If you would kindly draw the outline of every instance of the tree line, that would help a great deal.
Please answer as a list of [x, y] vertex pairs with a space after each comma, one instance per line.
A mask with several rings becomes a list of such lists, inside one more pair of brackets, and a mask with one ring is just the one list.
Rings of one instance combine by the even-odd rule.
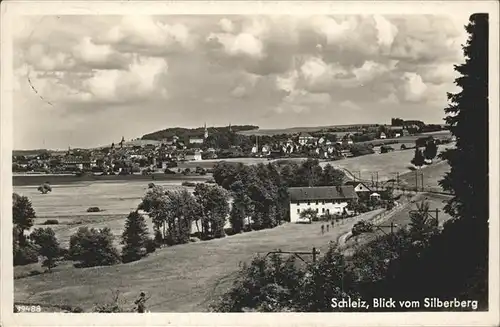
[[292, 161], [283, 161], [279, 164], [263, 164], [253, 165], [233, 164], [222, 162], [217, 164], [213, 170], [213, 177], [216, 183], [226, 190], [230, 191], [233, 196], [233, 203], [229, 218], [233, 232], [238, 233], [245, 230], [254, 229], [272, 228], [285, 221], [289, 221], [289, 204], [288, 187], [320, 186], [339, 186], [343, 184], [346, 175], [341, 171], [335, 169], [330, 165], [321, 168], [318, 160], [309, 159], [300, 163]]

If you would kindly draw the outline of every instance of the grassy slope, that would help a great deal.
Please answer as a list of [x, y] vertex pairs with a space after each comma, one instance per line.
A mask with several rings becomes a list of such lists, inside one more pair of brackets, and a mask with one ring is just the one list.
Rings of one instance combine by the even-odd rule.
[[66, 304], [82, 307], [88, 311], [97, 301], [104, 301], [111, 296], [112, 290], [120, 290], [126, 303], [131, 303], [141, 290], [152, 296], [148, 303], [152, 311], [161, 312], [175, 312], [206, 311], [209, 302], [215, 294], [219, 294], [231, 286], [231, 275], [239, 269], [239, 263], [248, 261], [257, 253], [265, 253], [277, 249], [296, 251], [309, 251], [313, 246], [325, 251], [330, 240], [335, 241], [342, 234], [349, 230], [354, 222], [360, 219], [368, 219], [372, 213], [361, 217], [356, 217], [336, 227], [328, 233], [320, 234], [320, 223], [308, 225], [286, 224], [273, 229], [236, 235], [217, 240], [188, 244], [162, 249], [137, 262], [107, 267], [100, 267], [81, 269], [68, 268], [46, 274], [15, 280], [15, 301], [57, 305]]

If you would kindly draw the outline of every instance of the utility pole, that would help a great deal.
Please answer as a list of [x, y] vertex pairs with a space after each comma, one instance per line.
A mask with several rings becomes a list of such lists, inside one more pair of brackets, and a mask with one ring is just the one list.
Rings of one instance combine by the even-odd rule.
[[415, 171], [415, 183], [416, 181], [415, 187], [415, 191], [418, 192], [418, 171]]
[[439, 225], [439, 218], [438, 217], [439, 213], [439, 209], [437, 207], [436, 210], [436, 222], [438, 227]]
[[398, 186], [399, 184], [399, 172], [396, 172], [397, 184]]
[[421, 173], [421, 187], [423, 193], [424, 190], [424, 176], [422, 172]]
[[379, 184], [379, 175], [377, 170], [376, 175], [376, 186], [378, 192]]

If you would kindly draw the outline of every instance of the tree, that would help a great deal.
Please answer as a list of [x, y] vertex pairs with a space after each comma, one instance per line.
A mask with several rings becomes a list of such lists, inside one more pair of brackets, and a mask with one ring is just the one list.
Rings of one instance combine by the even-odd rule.
[[161, 231], [161, 237], [164, 238], [166, 234], [166, 218], [165, 214], [166, 210], [166, 205], [168, 198], [164, 189], [160, 186], [155, 185], [147, 191], [146, 195], [143, 197], [142, 201], [138, 206], [138, 210], [143, 210], [148, 213], [152, 220], [155, 232], [155, 238], [157, 239], [158, 235], [155, 231]]
[[321, 186], [338, 186], [343, 185], [345, 177], [345, 173], [341, 170], [334, 169], [333, 165], [328, 164], [323, 168], [323, 172], [322, 179], [320, 185]]
[[16, 193], [13, 193], [13, 223], [18, 233], [19, 246], [23, 247], [26, 243], [26, 238], [24, 234], [24, 230], [29, 230], [33, 225], [34, 221], [33, 220], [36, 216], [35, 210], [33, 209], [31, 201], [25, 196], [21, 196]]
[[199, 205], [196, 201], [195, 197], [189, 192], [186, 189], [181, 191], [167, 191], [166, 194], [167, 198], [164, 204], [164, 216], [167, 229], [165, 237], [166, 243], [170, 245], [181, 244], [189, 242], [189, 238], [191, 231], [192, 224], [200, 213]]
[[76, 233], [70, 237], [70, 244], [69, 253], [72, 259], [80, 262], [80, 266], [84, 267], [103, 266], [116, 264], [120, 261], [120, 257], [118, 251], [113, 245], [114, 236], [109, 228], [98, 229], [85, 227], [80, 227]]
[[308, 209], [302, 210], [299, 215], [301, 219], [308, 219], [310, 223], [311, 222], [317, 219], [318, 214], [315, 209], [309, 208]]
[[229, 193], [221, 187], [217, 185], [197, 184], [194, 193], [196, 200], [200, 207], [202, 218], [202, 233], [204, 237], [209, 238], [215, 237], [218, 238], [224, 236], [224, 227], [228, 213], [229, 215]]
[[410, 213], [410, 234], [413, 240], [419, 242], [427, 244], [429, 240], [431, 235], [436, 232], [437, 225], [437, 221], [429, 215], [429, 203], [425, 201], [421, 201], [420, 203], [417, 203], [417, 210]]
[[233, 202], [230, 214], [230, 221], [232, 229], [234, 233], [240, 233], [244, 229], [245, 225], [245, 220], [249, 213], [249, 209], [251, 204], [251, 200], [246, 193], [244, 185], [241, 181], [237, 181], [231, 185], [231, 189], [233, 197]]
[[56, 259], [60, 257], [61, 253], [61, 249], [54, 232], [51, 228], [37, 228], [31, 233], [30, 238], [38, 247], [38, 251], [39, 255], [46, 258], [42, 264], [42, 266], [47, 267], [50, 272], [55, 265]]
[[455, 66], [455, 70], [461, 75], [455, 80], [455, 84], [461, 88], [460, 92], [448, 94], [449, 106], [444, 110], [447, 115], [445, 119], [447, 127], [456, 138], [456, 146], [445, 151], [441, 154], [441, 158], [448, 162], [451, 168], [440, 183], [444, 190], [453, 192], [454, 196], [445, 207], [445, 211], [459, 221], [450, 224], [444, 228], [443, 233], [459, 247], [459, 235], [467, 234], [473, 248], [466, 251], [471, 254], [466, 259], [458, 253], [453, 256], [456, 260], [450, 267], [462, 269], [464, 278], [458, 280], [464, 285], [463, 292], [474, 294], [484, 302], [488, 304], [488, 272], [489, 230], [488, 226], [489, 214], [489, 162], [488, 158], [489, 142], [489, 95], [488, 82], [489, 74], [488, 59], [489, 19], [488, 14], [473, 14], [465, 30], [470, 34], [466, 44], [463, 48], [466, 62]]
[[52, 191], [52, 189], [50, 185], [51, 184], [45, 183], [44, 184], [39, 186], [37, 190], [41, 193], [44, 194], [46, 194]]
[[411, 161], [411, 163], [415, 166], [419, 168], [424, 165], [425, 161], [424, 162], [424, 157], [421, 150], [418, 148], [416, 148], [414, 157]]
[[454, 81], [462, 90], [456, 94], [448, 93], [449, 105], [445, 110], [447, 127], [456, 138], [456, 147], [444, 151], [441, 156], [452, 167], [441, 182], [443, 189], [454, 192], [455, 197], [447, 204], [446, 211], [454, 217], [460, 217], [466, 219], [488, 220], [488, 175], [488, 136], [489, 132], [488, 119], [488, 23], [488, 14], [473, 14], [466, 29], [470, 36], [466, 44], [463, 48], [466, 59], [464, 64], [454, 66], [456, 71], [461, 75]]
[[130, 212], [126, 219], [125, 228], [121, 237], [122, 238], [121, 242], [124, 246], [122, 249], [122, 261], [126, 263], [127, 262], [135, 261], [141, 258], [146, 255], [146, 243], [148, 240], [148, 232], [146, 223], [144, 218], [138, 211]]
[[430, 140], [426, 143], [425, 148], [423, 154], [425, 158], [431, 160], [435, 158], [437, 154], [437, 150], [438, 150], [437, 146], [434, 140]]

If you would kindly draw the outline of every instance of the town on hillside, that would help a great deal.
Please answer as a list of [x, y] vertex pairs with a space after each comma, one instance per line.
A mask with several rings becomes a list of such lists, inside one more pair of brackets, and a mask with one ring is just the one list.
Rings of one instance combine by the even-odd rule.
[[[179, 163], [190, 162], [202, 162], [206, 160], [221, 160], [233, 158], [266, 158], [273, 159], [309, 157], [326, 160], [339, 160], [343, 158], [355, 157], [373, 153], [380, 153], [415, 148], [407, 145], [420, 138], [434, 138], [437, 144], [453, 142], [452, 138], [442, 125], [427, 125], [420, 121], [396, 119], [392, 119], [391, 125], [353, 125], [349, 127], [320, 129], [315, 131], [290, 134], [283, 133], [272, 135], [247, 134], [253, 130], [257, 131], [258, 126], [231, 126], [191, 129], [168, 129], [146, 135], [139, 139], [129, 140], [122, 139], [109, 145], [93, 149], [73, 149], [69, 147], [67, 151], [14, 151], [12, 168], [13, 174], [72, 174], [76, 176], [89, 175], [149, 175], [154, 173], [187, 174], [184, 169], [178, 169]], [[205, 169], [199, 168], [189, 173], [204, 173]]]

